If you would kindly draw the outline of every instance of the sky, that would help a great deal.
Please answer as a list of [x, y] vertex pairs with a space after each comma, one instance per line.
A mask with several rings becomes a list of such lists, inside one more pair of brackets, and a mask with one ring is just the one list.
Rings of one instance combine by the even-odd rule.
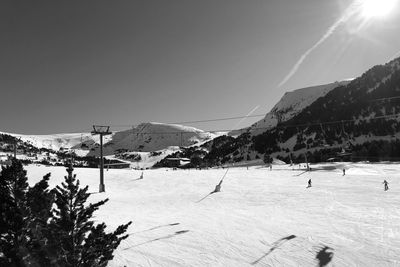
[[[400, 56], [400, 2], [396, 4], [386, 16], [365, 18], [352, 7], [356, 1], [334, 0], [126, 0], [105, 1], [101, 0], [37, 1], [1, 0], [0, 5], [0, 131], [24, 134], [43, 134], [90, 131], [93, 124], [110, 125], [113, 131], [122, 130], [142, 122], [182, 122], [265, 114], [278, 102], [285, 92], [309, 86], [323, 84], [359, 76], [374, 65], [386, 63], [395, 56]], [[248, 126], [263, 117], [252, 117], [247, 119], [185, 124], [205, 130], [228, 130]]]

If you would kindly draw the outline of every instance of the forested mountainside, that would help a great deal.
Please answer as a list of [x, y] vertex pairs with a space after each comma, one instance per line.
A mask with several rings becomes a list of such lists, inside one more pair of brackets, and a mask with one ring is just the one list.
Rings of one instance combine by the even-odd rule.
[[198, 153], [194, 148], [180, 153], [186, 157], [202, 154], [202, 161], [209, 165], [258, 159], [262, 158], [266, 155], [279, 158], [287, 162], [294, 161], [304, 161], [306, 155], [308, 161], [315, 162], [330, 160], [400, 160], [400, 115], [400, 57], [386, 64], [375, 66], [359, 77], [345, 84], [337, 86], [304, 108], [293, 117], [279, 122], [259, 135], [252, 135], [250, 130], [236, 138], [224, 136], [215, 139], [205, 144], [200, 149], [207, 152]]

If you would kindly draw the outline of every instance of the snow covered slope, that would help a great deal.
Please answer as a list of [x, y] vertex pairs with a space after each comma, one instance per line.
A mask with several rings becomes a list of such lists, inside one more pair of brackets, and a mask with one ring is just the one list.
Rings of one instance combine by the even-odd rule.
[[23, 141], [29, 143], [38, 148], [45, 148], [55, 150], [59, 150], [60, 148], [64, 148], [68, 149], [79, 145], [83, 143], [93, 144], [99, 142], [99, 136], [93, 136], [89, 133], [65, 133], [46, 135], [27, 135], [11, 133], [4, 132], [0, 132], [0, 134], [7, 134], [19, 138]]
[[167, 156], [181, 150], [179, 146], [171, 146], [162, 150], [147, 152], [126, 152], [118, 154], [112, 155], [105, 157], [108, 159], [115, 159], [130, 164], [130, 168], [137, 169], [145, 169], [150, 168], [158, 162], [165, 158]]
[[[95, 213], [95, 222], [106, 222], [108, 232], [129, 221], [133, 222], [128, 230], [129, 236], [115, 252], [115, 258], [107, 266], [172, 266], [366, 266], [399, 266], [400, 262], [400, 168], [398, 164], [324, 164], [312, 166], [315, 171], [301, 174], [304, 171], [285, 166], [276, 166], [271, 170], [259, 167], [241, 168], [231, 168], [224, 179], [220, 193], [213, 194], [198, 202], [213, 190], [227, 169], [193, 170], [182, 170], [174, 171], [167, 169], [144, 170], [144, 179], [138, 180], [142, 171], [128, 170], [110, 170], [105, 173], [106, 193], [90, 195], [89, 201], [97, 201], [107, 198], [111, 199]], [[52, 172], [50, 183], [52, 187], [60, 183], [66, 174], [65, 168], [29, 165], [27, 176], [31, 185], [47, 173]], [[78, 169], [74, 170], [83, 187], [89, 184], [89, 192], [98, 192], [98, 169]], [[382, 182], [385, 178], [389, 183], [390, 190], [384, 193]], [[312, 179], [312, 188], [306, 188], [308, 179]], [[347, 170], [344, 177], [341, 170], [344, 166]]]
[[[120, 131], [104, 137], [104, 151], [105, 155], [111, 155], [123, 152], [129, 151], [148, 152], [162, 150], [172, 146], [188, 146], [203, 142], [210, 140], [224, 133], [210, 133], [193, 127], [171, 124], [167, 124], [152, 122], [150, 123], [143, 123], [129, 130]], [[99, 136], [88, 133], [74, 133], [43, 135], [25, 135], [10, 133], [3, 133], [19, 138], [23, 141], [29, 143], [38, 148], [47, 148], [57, 151], [61, 149], [72, 149], [79, 155], [99, 155]]]
[[[132, 129], [118, 132], [112, 135], [112, 138], [105, 144], [104, 149], [105, 155], [110, 155], [125, 151], [131, 151], [148, 152], [161, 150], [171, 146], [188, 146], [211, 139], [217, 136], [216, 134], [205, 132], [197, 128], [179, 125], [152, 122], [150, 123], [143, 123]], [[97, 156], [99, 148], [95, 148], [95, 149], [89, 153]]]
[[285, 93], [283, 97], [280, 100], [264, 118], [250, 126], [249, 128], [231, 132], [230, 134], [232, 135], [249, 130], [253, 136], [261, 133], [276, 126], [279, 120], [281, 123], [290, 119], [299, 113], [305, 108], [311, 104], [316, 100], [321, 97], [326, 95], [330, 91], [339, 86], [343, 85], [347, 85], [351, 80], [346, 80], [344, 81], [336, 82], [328, 84], [304, 88]]

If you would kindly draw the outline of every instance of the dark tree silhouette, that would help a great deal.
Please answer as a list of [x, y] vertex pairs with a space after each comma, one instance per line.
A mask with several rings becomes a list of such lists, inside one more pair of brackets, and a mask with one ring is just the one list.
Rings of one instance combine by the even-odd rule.
[[69, 176], [65, 176], [65, 181], [61, 185], [56, 187], [54, 191], [56, 208], [53, 209], [53, 219], [50, 225], [52, 235], [51, 240], [52, 247], [58, 249], [60, 253], [55, 261], [63, 266], [106, 266], [109, 260], [113, 259], [113, 252], [118, 246], [122, 240], [129, 236], [124, 234], [131, 222], [119, 226], [113, 233], [105, 233], [106, 224], [102, 223], [95, 226], [91, 219], [95, 211], [102, 205], [106, 203], [108, 199], [103, 200], [99, 202], [85, 206], [85, 204], [90, 194], [87, 192], [88, 186], [82, 189], [79, 188], [79, 180], [76, 180], [76, 175], [72, 175], [73, 169], [71, 165], [67, 170]]
[[49, 261], [44, 248], [47, 240], [43, 231], [46, 227], [47, 222], [50, 216], [50, 208], [52, 204], [52, 195], [48, 189], [48, 180], [51, 174], [48, 174], [39, 182], [33, 187], [29, 187], [27, 181], [26, 173], [20, 161], [13, 159], [10, 166], [2, 167], [0, 178], [0, 266], [41, 266], [48, 265]]
[[72, 267], [85, 266], [105, 266], [113, 257], [113, 252], [128, 235], [124, 235], [131, 222], [119, 226], [114, 232], [106, 233], [106, 225], [103, 223], [95, 225], [92, 219], [93, 213], [102, 205], [108, 201], [107, 199], [94, 204], [84, 205], [91, 194], [87, 193], [88, 187], [80, 189], [79, 182], [72, 173], [72, 165], [68, 169], [68, 174], [65, 178], [65, 182], [50, 191], [48, 183], [51, 174], [44, 176], [42, 180], [32, 187], [28, 187], [26, 173], [20, 161], [13, 159], [10, 166], [2, 168], [0, 175], [0, 266], [64, 266]]

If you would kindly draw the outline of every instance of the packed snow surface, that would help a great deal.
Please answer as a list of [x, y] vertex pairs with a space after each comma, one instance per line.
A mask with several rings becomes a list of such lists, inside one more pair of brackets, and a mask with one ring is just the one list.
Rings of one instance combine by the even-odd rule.
[[[400, 166], [396, 164], [367, 164], [333, 163], [312, 166], [313, 172], [304, 172], [303, 166], [273, 165], [272, 170], [259, 166], [230, 168], [223, 181], [221, 192], [208, 195], [220, 181], [228, 169], [186, 170], [157, 169], [144, 171], [144, 179], [138, 179], [143, 171], [111, 169], [105, 172], [106, 193], [92, 194], [89, 201], [97, 201], [107, 197], [111, 200], [97, 211], [95, 219], [98, 223], [103, 221], [112, 229], [132, 219], [133, 223], [128, 230], [130, 236], [122, 242], [109, 266], [316, 266], [400, 266]], [[60, 184], [66, 172], [64, 167], [26, 166], [29, 180], [32, 185], [48, 172], [52, 172], [51, 185]], [[74, 170], [82, 185], [89, 185], [89, 192], [98, 192], [99, 170], [79, 168]], [[385, 178], [389, 183], [389, 191], [384, 192], [382, 183]], [[306, 188], [308, 179], [312, 179], [312, 188]], [[347, 175], [341, 174], [344, 167]]]

